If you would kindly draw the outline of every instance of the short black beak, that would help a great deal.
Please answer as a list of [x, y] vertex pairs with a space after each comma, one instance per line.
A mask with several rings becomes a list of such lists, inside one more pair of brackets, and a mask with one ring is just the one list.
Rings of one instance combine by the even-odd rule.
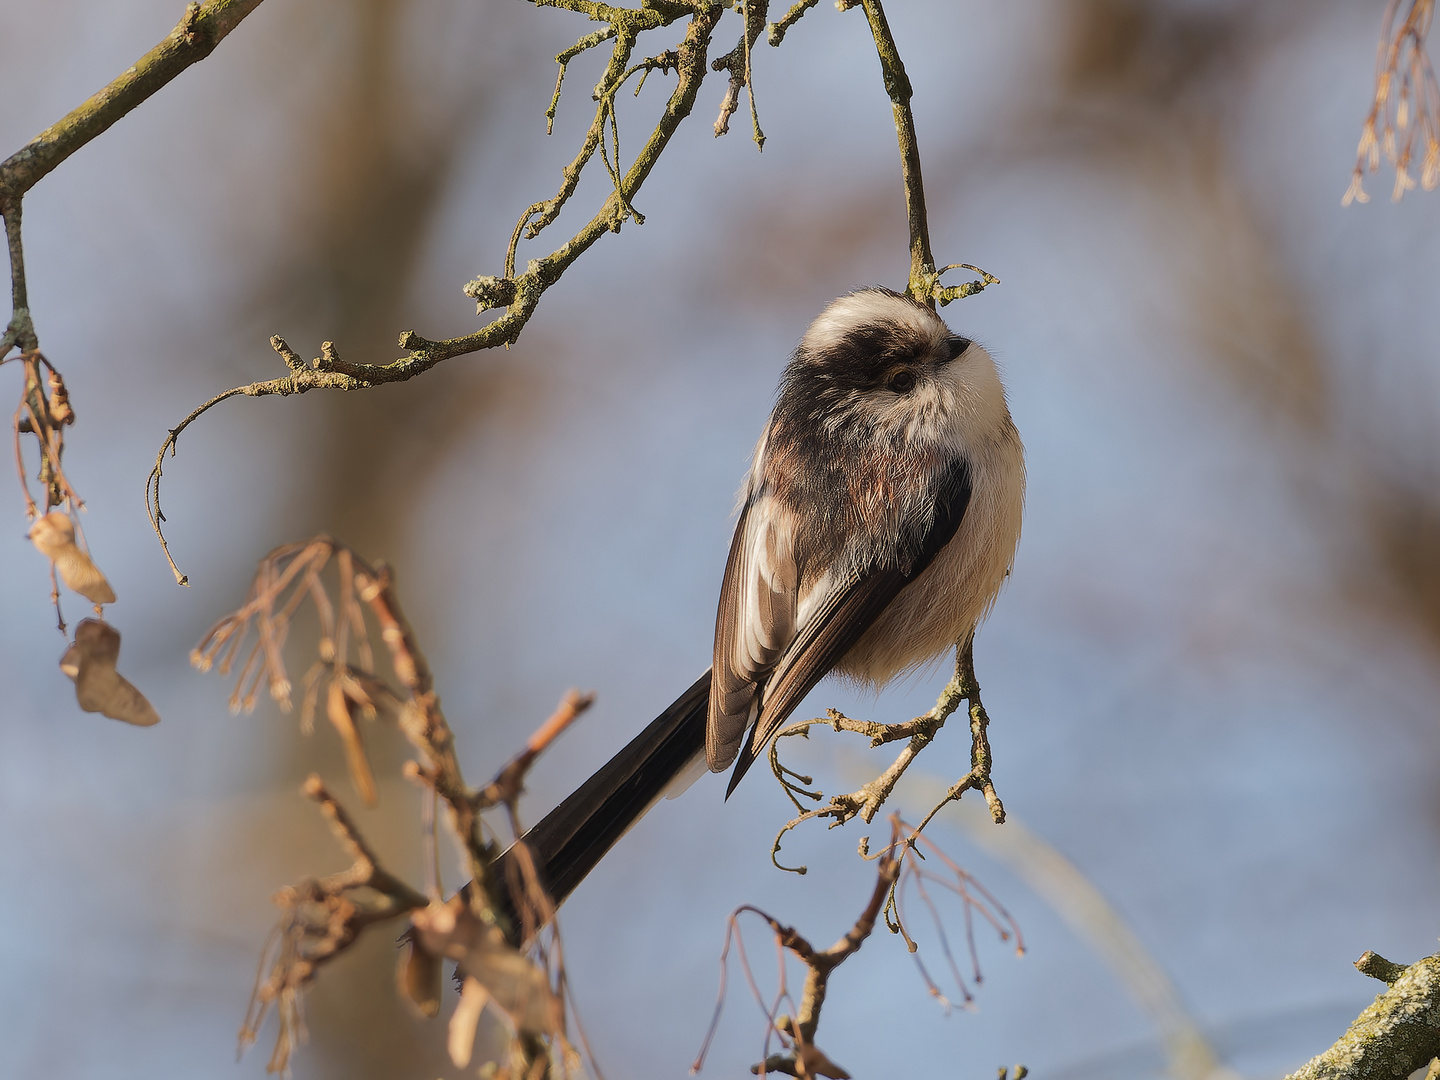
[[972, 343], [970, 339], [956, 336], [947, 339], [948, 359], [953, 360], [958, 358], [969, 348]]

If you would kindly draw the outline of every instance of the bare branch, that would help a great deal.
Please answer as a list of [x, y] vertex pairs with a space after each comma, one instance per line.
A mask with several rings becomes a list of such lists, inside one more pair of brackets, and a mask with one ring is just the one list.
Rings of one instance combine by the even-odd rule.
[[[859, 817], [868, 824], [873, 820], [913, 761], [931, 742], [962, 702], [967, 702], [971, 729], [971, 770], [951, 787], [944, 798], [924, 818], [911, 837], [912, 842], [941, 808], [971, 790], [981, 790], [996, 824], [1004, 823], [1005, 811], [991, 780], [992, 757], [988, 739], [989, 719], [980, 698], [980, 689], [974, 672], [973, 633], [957, 646], [955, 671], [930, 712], [900, 724], [885, 724], [851, 719], [831, 709], [828, 720], [811, 720], [793, 724], [779, 732], [769, 749], [772, 770], [800, 813], [781, 828], [771, 848], [772, 862], [779, 868], [804, 875], [806, 867], [786, 867], [777, 861], [784, 835], [808, 820], [829, 817], [832, 829]], [[799, 795], [818, 801], [822, 794], [807, 789], [812, 780], [788, 769], [778, 760], [779, 739], [789, 736], [808, 736], [810, 728], [824, 724], [838, 731], [854, 732], [870, 737], [872, 748], [905, 738], [909, 742], [890, 766], [876, 778], [854, 792], [833, 796], [826, 805], [807, 811], [795, 796]]]
[[278, 891], [273, 900], [284, 912], [264, 954], [239, 1037], [241, 1051], [254, 1041], [272, 1003], [279, 1006], [281, 1029], [268, 1066], [269, 1071], [283, 1071], [297, 1042], [304, 1036], [299, 1006], [301, 992], [316, 976], [319, 968], [346, 950], [366, 927], [427, 907], [427, 898], [384, 869], [345, 812], [317, 776], [311, 774], [301, 791], [319, 804], [341, 845], [355, 860], [348, 870], [319, 879], [310, 879]]
[[[38, 342], [29, 305], [22, 236], [23, 196], [61, 163], [192, 65], [210, 54], [221, 40], [261, 2], [257, 0], [208, 0], [204, 4], [192, 2], [172, 32], [122, 74], [0, 164], [0, 215], [4, 218], [11, 279], [12, 313], [0, 342], [0, 363], [13, 346], [20, 348], [28, 373], [15, 424], [15, 440], [22, 490], [26, 487], [19, 435], [26, 432], [35, 434], [41, 445], [41, 480], [46, 486], [46, 510], [66, 502], [72, 517], [80, 505], [60, 466], [63, 449], [62, 425], [75, 421], [59, 374], [51, 367], [51, 393], [48, 399], [38, 380], [38, 363], [50, 366], [38, 352]], [[40, 513], [28, 490], [23, 491], [30, 518]]]
[[[585, 143], [598, 146], [605, 119], [613, 113], [613, 95], [623, 79], [635, 36], [643, 30], [666, 25], [685, 15], [691, 16], [685, 37], [673, 52], [677, 81], [657, 124], [623, 177], [616, 171], [616, 188], [593, 218], [559, 248], [529, 263], [524, 273], [514, 274], [514, 243], [508, 255], [505, 277], [478, 277], [463, 290], [476, 300], [479, 312], [505, 306], [506, 312], [475, 333], [435, 342], [407, 329], [398, 340], [406, 355], [388, 364], [339, 364], [333, 347], [306, 367], [281, 339], [271, 339], [292, 373], [287, 377], [256, 382], [221, 393], [191, 413], [166, 437], [146, 485], [152, 523], [163, 546], [159, 525], [165, 518], [159, 504], [158, 487], [165, 450], [175, 451], [175, 439], [186, 426], [219, 402], [241, 394], [254, 397], [303, 393], [313, 389], [357, 390], [413, 378], [448, 359], [515, 342], [547, 289], [606, 232], [618, 231], [625, 217], [634, 215], [629, 202], [650, 174], [681, 122], [688, 116], [705, 73], [709, 40], [723, 8], [709, 3], [652, 2], [643, 9], [623, 9], [584, 0], [558, 0], [555, 4], [612, 24], [616, 40], [606, 78], [596, 92], [602, 101]], [[566, 181], [555, 201], [533, 205], [520, 222], [532, 237], [547, 223], [546, 212], [553, 205], [556, 214], [578, 180], [578, 170], [594, 151], [590, 146], [566, 170]], [[526, 221], [538, 212], [544, 224]], [[177, 580], [184, 584], [185, 576], [176, 569]]]
[[1385, 981], [1389, 988], [1364, 1010], [1338, 1042], [1291, 1075], [1286, 1080], [1367, 1080], [1408, 1076], [1440, 1056], [1440, 954], [1427, 957], [1407, 967], [1392, 964], [1368, 952], [1355, 965], [1361, 970]]
[[1394, 984], [1404, 975], [1406, 968], [1402, 965], [1396, 964], [1371, 951], [1367, 950], [1354, 964], [1357, 970], [1366, 975], [1390, 985]]
[[781, 1002], [790, 996], [785, 988], [783, 952], [780, 963], [780, 988], [775, 1005], [765, 1009], [767, 1018], [767, 1046], [770, 1032], [778, 1032], [788, 1045], [786, 1054], [768, 1055], [763, 1063], [752, 1067], [751, 1072], [762, 1073], [776, 1071], [799, 1077], [822, 1076], [848, 1080], [849, 1074], [816, 1048], [815, 1037], [831, 974], [868, 939], [900, 871], [900, 860], [892, 853], [899, 845], [899, 824], [897, 818], [891, 845], [880, 859], [876, 881], [870, 899], [851, 929], [828, 949], [818, 950], [794, 928], [783, 924], [759, 908], [746, 904], [732, 913], [722, 963], [720, 998], [711, 1027], [691, 1072], [699, 1071], [717, 1025], [724, 997], [725, 959], [733, 936], [739, 948], [745, 973], [758, 1002], [761, 998], [743, 952], [737, 920], [742, 913], [751, 912], [765, 921], [774, 935], [777, 947], [796, 956], [808, 969], [796, 1017], [774, 1015]]
[[38, 341], [29, 309], [27, 284], [24, 264], [22, 234], [22, 206], [19, 196], [7, 200], [0, 192], [0, 213], [4, 217], [11, 274], [12, 294], [12, 315], [0, 343], [0, 356], [8, 353], [10, 348], [18, 346], [24, 353], [38, 349]]
[[[240, 668], [231, 706], [249, 708], [263, 681], [283, 709], [291, 706], [291, 683], [282, 651], [292, 620], [303, 602], [310, 599], [319, 620], [318, 657], [305, 678], [305, 715], [313, 711], [323, 684], [327, 695], [327, 714], [344, 741], [353, 781], [368, 803], [377, 792], [357, 726], [360, 716], [393, 718], [420, 755], [403, 770], [446, 803], [473, 882], [442, 902], [437, 873], [430, 873], [428, 895], [387, 873], [348, 815], [315, 775], [306, 782], [304, 793], [319, 803], [337, 838], [354, 862], [348, 870], [281, 890], [275, 898], [285, 913], [267, 948], [241, 1034], [242, 1048], [254, 1039], [272, 1003], [278, 1006], [281, 1027], [269, 1067], [283, 1070], [303, 1031], [299, 1001], [321, 965], [348, 948], [369, 925], [411, 912], [399, 977], [400, 991], [428, 1017], [439, 1013], [442, 959], [455, 960], [466, 987], [466, 1005], [452, 1022], [450, 1046], [457, 1066], [469, 1062], [478, 1012], [493, 1005], [512, 1029], [511, 1062], [523, 1062], [526, 1076], [547, 1062], [552, 1076], [574, 1073], [580, 1057], [565, 1035], [566, 983], [556, 912], [525, 842], [517, 840], [499, 873], [493, 865], [498, 849], [486, 836], [480, 814], [502, 804], [518, 836], [517, 804], [529, 766], [586, 710], [594, 697], [572, 691], [488, 786], [477, 792], [466, 785], [427, 661], [400, 607], [388, 568], [367, 563], [338, 541], [322, 536], [277, 548], [261, 561], [245, 605], [213, 626], [191, 655], [195, 666], [230, 671], [252, 629], [256, 639]], [[376, 631], [390, 656], [395, 687], [375, 675], [366, 641]], [[332, 562], [340, 579], [332, 597], [321, 577]]]
[[[937, 270], [930, 243], [927, 211], [915, 123], [910, 104], [913, 91], [880, 0], [839, 0], [837, 6], [843, 11], [858, 5], [864, 8], [880, 61], [885, 89], [891, 100], [901, 160], [910, 243], [911, 264], [906, 293], [932, 309], [980, 292], [987, 286], [1000, 283], [998, 278], [969, 264], [953, 264]], [[981, 279], [953, 287], [943, 286], [939, 280], [946, 271], [963, 267], [981, 275]], [[776, 45], [787, 27], [803, 15], [809, 5], [802, 0], [781, 22], [771, 27], [771, 43]]]
[[798, 0], [788, 12], [778, 21], [770, 24], [767, 31], [767, 41], [773, 47], [778, 47], [782, 42], [788, 30], [804, 16], [809, 10], [817, 5], [820, 0]]
[[523, 790], [524, 777], [537, 757], [594, 703], [595, 694], [584, 694], [572, 689], [566, 695], [550, 718], [530, 736], [524, 749], [502, 768], [494, 780], [477, 795], [477, 803], [481, 810], [503, 804], [513, 809]]
[[[246, 604], [214, 625], [191, 654], [195, 667], [229, 672], [252, 628], [257, 639], [240, 669], [230, 706], [237, 711], [253, 708], [262, 679], [268, 686], [271, 697], [285, 710], [291, 707], [291, 682], [281, 653], [293, 615], [304, 600], [311, 599], [321, 616], [320, 668], [307, 677], [307, 682], [329, 679], [327, 713], [344, 741], [356, 787], [368, 801], [374, 794], [374, 784], [354, 720], [355, 710], [374, 716], [379, 705], [396, 718], [400, 730], [424, 758], [415, 771], [448, 805], [455, 830], [465, 848], [473, 876], [484, 884], [493, 853], [480, 831], [481, 799], [465, 782], [427, 662], [400, 607], [389, 568], [370, 565], [343, 544], [325, 535], [276, 548], [261, 561]], [[366, 642], [365, 612], [369, 613], [389, 654], [398, 690], [371, 675], [369, 651], [361, 650], [359, 668], [350, 663], [348, 649]], [[320, 582], [320, 575], [334, 558], [341, 580], [333, 607]], [[307, 705], [313, 700], [307, 685]]]
[[[309, 598], [322, 624], [317, 660], [306, 676], [302, 724], [307, 724], [324, 686], [327, 716], [342, 738], [353, 783], [367, 804], [376, 801], [377, 791], [358, 728], [358, 717], [391, 717], [422, 759], [407, 766], [407, 775], [431, 789], [448, 807], [451, 824], [464, 849], [471, 875], [482, 887], [461, 890], [477, 914], [514, 913], [516, 941], [531, 941], [555, 914], [526, 851], [507, 861], [507, 880], [500, 883], [490, 871], [497, 851], [482, 829], [481, 813], [504, 805], [515, 835], [521, 834], [516, 811], [526, 774], [535, 761], [590, 705], [594, 697], [571, 690], [554, 713], [484, 789], [472, 790], [463, 778], [451, 731], [435, 691], [430, 667], [400, 606], [390, 569], [368, 564], [342, 543], [326, 536], [281, 546], [262, 558], [245, 605], [216, 623], [191, 653], [195, 667], [230, 673], [252, 629], [256, 639], [241, 665], [230, 704], [235, 711], [253, 708], [262, 682], [283, 710], [292, 707], [292, 685], [282, 651], [295, 612]], [[389, 654], [397, 688], [375, 676], [368, 648], [367, 614]], [[332, 599], [320, 577], [333, 560], [340, 581]], [[358, 666], [350, 660], [352, 648], [360, 654]]]
[[0, 163], [0, 213], [5, 219], [12, 288], [12, 315], [0, 345], [0, 356], [12, 346], [28, 351], [39, 347], [28, 305], [21, 236], [22, 200], [27, 192], [71, 155], [154, 94], [191, 65], [207, 57], [230, 31], [260, 4], [261, 0], [208, 0], [204, 4], [192, 2], [170, 34], [112, 82]]
[[[745, 23], [739, 42], [731, 52], [712, 61], [711, 67], [715, 71], [730, 71], [730, 79], [714, 128], [716, 138], [728, 134], [730, 118], [738, 108], [740, 91], [748, 88], [752, 126], [752, 137], [761, 152], [766, 138], [760, 127], [754, 93], [751, 59], [754, 45], [765, 25], [769, 0], [742, 0], [741, 7]], [[772, 45], [778, 44], [778, 40], [771, 40]]]
[[936, 301], [930, 291], [935, 262], [931, 249], [917, 135], [910, 103], [913, 91], [883, 9], [880, 0], [861, 0], [877, 49], [885, 88], [892, 104], [902, 166], [910, 240], [911, 264], [907, 294], [933, 308]]
[[228, 33], [259, 5], [261, 0], [208, 0], [204, 3], [189, 3], [182, 18], [170, 34], [118, 77], [0, 164], [0, 198], [8, 208], [66, 159], [166, 85], [188, 67], [208, 56]]
[[608, 26], [581, 38], [575, 45], [556, 55], [556, 61], [559, 66], [555, 88], [551, 103], [546, 112], [547, 126], [547, 136], [553, 132], [553, 122], [557, 111], [563, 83], [568, 67], [569, 61], [582, 52], [599, 45], [615, 36], [616, 31], [614, 26]]

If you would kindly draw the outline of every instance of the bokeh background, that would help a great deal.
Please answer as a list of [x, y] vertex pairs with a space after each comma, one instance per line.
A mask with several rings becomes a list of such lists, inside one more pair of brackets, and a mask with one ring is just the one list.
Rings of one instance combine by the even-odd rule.
[[[335, 740], [269, 708], [230, 717], [225, 682], [189, 670], [186, 653], [210, 622], [240, 602], [256, 559], [275, 544], [325, 529], [394, 566], [474, 782], [490, 776], [570, 685], [598, 691], [598, 705], [530, 777], [532, 822], [706, 667], [734, 494], [787, 354], [822, 303], [857, 284], [904, 282], [908, 253], [891, 117], [862, 15], [821, 6], [753, 64], [766, 149], [757, 155], [741, 114], [722, 141], [709, 130], [725, 84], [717, 75], [636, 202], [648, 223], [605, 238], [549, 292], [515, 348], [459, 359], [394, 389], [228, 402], [186, 432], [165, 477], [170, 540], [192, 588], [176, 588], [146, 521], [142, 483], [168, 426], [221, 388], [283, 373], [266, 340], [281, 333], [306, 357], [331, 338], [351, 360], [390, 360], [400, 329], [447, 337], [479, 325], [460, 284], [499, 269], [515, 217], [554, 189], [589, 119], [598, 55], [574, 62], [552, 137], [544, 136], [556, 52], [592, 28], [582, 17], [504, 0], [267, 0], [216, 52], [47, 178], [24, 203], [32, 307], [44, 351], [66, 375], [78, 414], [67, 459], [96, 557], [118, 591], [123, 664], [165, 719], [147, 731], [79, 713], [62, 674], [44, 561], [27, 543], [19, 493], [0, 498], [7, 539], [0, 577], [0, 967], [0, 1072], [50, 1077], [262, 1076], [271, 1030], [237, 1067], [233, 1044], [279, 885], [345, 864], [298, 782], [319, 768], [354, 805]], [[977, 643], [1001, 791], [1014, 817], [1069, 858], [1108, 899], [1162, 968], [1225, 1063], [1248, 1076], [1277, 1075], [1327, 1046], [1378, 989], [1349, 966], [1365, 948], [1407, 963], [1431, 951], [1440, 928], [1440, 436], [1435, 321], [1440, 195], [1388, 203], [1389, 175], [1370, 181], [1373, 203], [1340, 208], [1370, 95], [1382, 0], [1038, 0], [1023, 4], [909, 0], [889, 12], [913, 82], [936, 255], [985, 266], [1004, 284], [944, 312], [1000, 358], [1029, 455], [1029, 510], [1014, 576]], [[849, 926], [870, 890], [855, 828], [798, 834], [785, 847], [810, 875], [779, 874], [766, 854], [789, 805], [760, 770], [727, 805], [714, 777], [660, 807], [626, 838], [563, 910], [570, 981], [606, 1076], [683, 1076], [709, 1022], [727, 913], [752, 901], [826, 944]], [[931, 835], [996, 893], [1025, 927], [1027, 956], [980, 934], [984, 980], [973, 1009], [944, 1014], [898, 940], [880, 933], [834, 977], [819, 1043], [855, 1075], [983, 1075], [1016, 1060], [1043, 1076], [1141, 1076], [1162, 1067], [1151, 1019], [1097, 953], [1005, 863], [974, 845], [948, 812]], [[0, 146], [15, 149], [130, 64], [175, 24], [179, 3], [9, 0], [0, 7]], [[312, 1040], [293, 1063], [301, 1078], [452, 1077], [440, 1024], [415, 1020], [394, 997], [392, 938], [383, 928], [326, 971], [306, 1002]], [[393, 779], [361, 822], [393, 867], [420, 881], [415, 792]], [[759, 1056], [763, 1021], [732, 968], [730, 1000], [704, 1076], [740, 1076]], [[896, 721], [926, 709], [946, 675], [938, 670], [870, 700], [824, 684], [807, 705]], [[792, 753], [828, 792], [845, 789], [886, 760], [828, 733]], [[963, 729], [927, 752], [902, 809], [968, 767]], [[621, 110], [622, 150], [637, 147], [669, 84], [658, 76]], [[547, 252], [606, 195], [599, 166], [558, 224], [520, 257]], [[406, 752], [392, 732], [371, 731], [378, 769], [393, 777]], [[767, 979], [772, 950], [756, 932], [750, 950]]]

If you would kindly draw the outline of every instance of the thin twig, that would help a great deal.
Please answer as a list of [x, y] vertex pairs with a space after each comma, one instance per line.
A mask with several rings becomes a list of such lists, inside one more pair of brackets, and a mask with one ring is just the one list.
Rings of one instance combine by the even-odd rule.
[[767, 41], [773, 47], [778, 47], [782, 42], [788, 30], [804, 16], [809, 10], [817, 5], [820, 0], [798, 0], [788, 12], [778, 21], [770, 24], [767, 33]]
[[12, 315], [0, 344], [0, 356], [17, 346], [23, 353], [38, 349], [38, 341], [29, 309], [27, 284], [24, 264], [22, 234], [22, 207], [20, 195], [7, 195], [0, 189], [0, 213], [4, 217], [11, 274], [12, 296]]
[[524, 778], [537, 757], [594, 703], [594, 692], [585, 694], [572, 689], [566, 695], [550, 718], [532, 734], [523, 750], [501, 769], [494, 780], [476, 795], [477, 807], [482, 810], [503, 804], [513, 808], [523, 790]]
[[[699, 1071], [716, 1029], [725, 995], [726, 959], [731, 942], [735, 941], [752, 993], [767, 1017], [767, 1043], [765, 1059], [750, 1071], [761, 1073], [777, 1071], [796, 1076], [848, 1076], [815, 1047], [815, 1036], [828, 989], [829, 978], [842, 963], [861, 948], [872, 932], [900, 870], [900, 860], [892, 853], [900, 844], [897, 818], [890, 848], [880, 860], [877, 877], [870, 899], [850, 930], [828, 949], [818, 950], [792, 926], [787, 926], [754, 905], [743, 905], [730, 915], [721, 963], [720, 993], [711, 1025], [691, 1072]], [[774, 935], [777, 947], [794, 955], [808, 968], [796, 1017], [777, 1016], [781, 1002], [788, 999], [783, 952], [779, 963], [780, 987], [773, 1004], [765, 1006], [743, 953], [743, 941], [738, 926], [738, 916], [749, 911], [765, 921]], [[788, 1043], [788, 1052], [780, 1056], [768, 1054], [768, 1038], [777, 1031]]]
[[119, 76], [0, 164], [0, 191], [6, 201], [19, 199], [59, 164], [165, 86], [188, 67], [208, 56], [215, 48], [262, 0], [208, 0], [188, 5], [180, 21], [168, 35]]
[[907, 294], [934, 309], [935, 300], [931, 292], [935, 263], [930, 244], [927, 213], [916, 129], [910, 103], [913, 91], [887, 20], [880, 0], [861, 0], [877, 48], [885, 90], [891, 100], [901, 159], [910, 241], [911, 263]]
[[[211, 0], [189, 4], [175, 29], [122, 74], [0, 163], [0, 215], [4, 219], [11, 280], [12, 312], [0, 341], [0, 360], [15, 346], [26, 356], [39, 358], [38, 341], [29, 304], [22, 238], [23, 198], [36, 184], [70, 156], [170, 82], [185, 69], [209, 55], [226, 35], [260, 4], [261, 0]], [[74, 420], [57, 373], [51, 368], [53, 390], [48, 401], [39, 385], [37, 365], [27, 360], [27, 381], [22, 402], [31, 430], [41, 443], [41, 481], [46, 484], [46, 510], [67, 501], [72, 517], [79, 504], [60, 463], [63, 447], [62, 426]], [[33, 518], [38, 512], [26, 486], [20, 451], [21, 417], [16, 415], [16, 452], [28, 514]], [[56, 610], [63, 633], [64, 621], [59, 615], [57, 588]], [[63, 414], [51, 406], [64, 404]]]
[[553, 122], [557, 112], [563, 83], [570, 60], [586, 50], [596, 47], [615, 36], [616, 31], [614, 26], [609, 26], [580, 38], [575, 45], [564, 50], [554, 58], [559, 66], [555, 88], [550, 105], [546, 111], [547, 126], [546, 130], [547, 136], [553, 132]]
[[[784, 836], [800, 825], [816, 818], [829, 818], [833, 829], [857, 817], [871, 823], [917, 755], [927, 747], [963, 701], [968, 703], [972, 742], [971, 770], [946, 792], [946, 797], [926, 815], [912, 837], [917, 836], [942, 807], [972, 789], [982, 791], [995, 823], [1004, 822], [1004, 808], [990, 777], [993, 761], [988, 740], [988, 716], [982, 702], [974, 669], [973, 633], [957, 646], [955, 671], [930, 712], [900, 724], [884, 724], [852, 719], [832, 709], [827, 720], [816, 719], [793, 724], [778, 733], [769, 753], [773, 772], [800, 812], [780, 829], [771, 848], [772, 863], [781, 869], [804, 875], [805, 866], [789, 867], [777, 861]], [[780, 738], [808, 735], [812, 726], [827, 725], [838, 731], [858, 733], [870, 738], [872, 747], [903, 739], [909, 741], [891, 765], [873, 780], [853, 792], [832, 796], [828, 803], [814, 809], [803, 809], [796, 795], [818, 800], [820, 793], [807, 790], [811, 778], [800, 776], [780, 763], [776, 747]]]
[[752, 127], [752, 137], [761, 152], [766, 138], [760, 127], [753, 87], [753, 74], [751, 62], [753, 47], [765, 25], [769, 0], [743, 0], [741, 7], [745, 23], [739, 41], [732, 51], [712, 61], [711, 66], [715, 72], [729, 71], [730, 79], [713, 129], [716, 138], [728, 133], [730, 119], [738, 108], [740, 91], [748, 90]]
[[56, 167], [170, 82], [184, 70], [209, 55], [226, 35], [260, 4], [261, 0], [208, 0], [204, 4], [191, 2], [174, 30], [122, 74], [0, 163], [0, 213], [5, 220], [12, 286], [12, 315], [5, 332], [0, 356], [14, 344], [27, 351], [39, 347], [28, 304], [21, 235], [23, 197]]
[[384, 869], [351, 820], [317, 775], [312, 774], [301, 789], [305, 795], [318, 803], [339, 843], [354, 860], [350, 869], [319, 879], [309, 879], [279, 891], [273, 900], [285, 912], [262, 953], [260, 971], [239, 1035], [240, 1050], [254, 1041], [271, 1005], [278, 1005], [282, 1025], [270, 1061], [270, 1071], [284, 1071], [291, 1052], [304, 1035], [300, 1014], [300, 994], [317, 975], [319, 968], [347, 950], [367, 927], [425, 908], [429, 901], [424, 895]]
[[[224, 392], [192, 412], [165, 441], [146, 485], [158, 485], [165, 450], [173, 452], [175, 435], [219, 402], [241, 394], [254, 397], [303, 393], [313, 389], [357, 390], [410, 379], [451, 358], [515, 342], [547, 289], [606, 232], [614, 231], [683, 120], [690, 114], [707, 66], [706, 61], [711, 34], [724, 8], [717, 4], [654, 0], [643, 9], [623, 9], [584, 0], [555, 0], [554, 5], [588, 14], [616, 27], [616, 43], [611, 63], [616, 78], [623, 75], [635, 34], [690, 16], [685, 38], [675, 49], [677, 81], [656, 126], [600, 210], [565, 243], [547, 255], [531, 261], [524, 273], [515, 274], [511, 249], [504, 278], [478, 277], [463, 290], [476, 301], [479, 311], [505, 306], [507, 312], [474, 333], [435, 342], [407, 329], [398, 341], [407, 354], [388, 364], [346, 364], [342, 373], [322, 355], [308, 367], [291, 364], [289, 377], [256, 382]], [[152, 524], [164, 545], [159, 526], [165, 518], [152, 487], [150, 502]], [[543, 212], [551, 203], [533, 206], [527, 217]], [[532, 235], [539, 230], [533, 220], [525, 227]], [[600, 108], [590, 131], [603, 122]], [[186, 578], [176, 569], [177, 581]]]

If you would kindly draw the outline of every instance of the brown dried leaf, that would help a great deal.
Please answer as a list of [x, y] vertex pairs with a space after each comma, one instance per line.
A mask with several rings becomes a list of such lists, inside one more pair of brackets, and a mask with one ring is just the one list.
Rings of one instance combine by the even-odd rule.
[[499, 928], [482, 922], [457, 895], [445, 904], [434, 903], [412, 916], [419, 946], [436, 955], [457, 961], [461, 974], [479, 981], [494, 1003], [507, 1014], [519, 1032], [528, 1035], [558, 1035], [562, 1030], [563, 1014], [559, 998], [552, 992], [546, 972], [538, 965], [508, 944]]
[[379, 800], [376, 785], [352, 711], [355, 704], [347, 694], [341, 680], [335, 677], [329, 684], [327, 694], [327, 716], [341, 738], [344, 745], [349, 770], [353, 784], [367, 806], [375, 806]]
[[427, 1018], [434, 1018], [440, 1011], [443, 976], [441, 959], [422, 948], [412, 937], [399, 965], [398, 978], [401, 995], [411, 1002]]
[[75, 420], [75, 415], [68, 397], [68, 393], [62, 377], [59, 372], [52, 369], [49, 374], [48, 381], [51, 392], [48, 404], [51, 422], [57, 425], [73, 424]]
[[76, 545], [73, 524], [64, 512], [55, 510], [37, 519], [31, 527], [29, 537], [39, 551], [50, 558], [67, 586], [95, 604], [114, 603], [116, 597], [109, 583], [87, 554]]
[[121, 641], [119, 632], [101, 620], [88, 618], [81, 621], [76, 628], [75, 640], [60, 660], [61, 671], [75, 681], [77, 701], [83, 711], [99, 712], [108, 717], [138, 726], [151, 726], [159, 722], [159, 717], [146, 698], [116, 670]]

